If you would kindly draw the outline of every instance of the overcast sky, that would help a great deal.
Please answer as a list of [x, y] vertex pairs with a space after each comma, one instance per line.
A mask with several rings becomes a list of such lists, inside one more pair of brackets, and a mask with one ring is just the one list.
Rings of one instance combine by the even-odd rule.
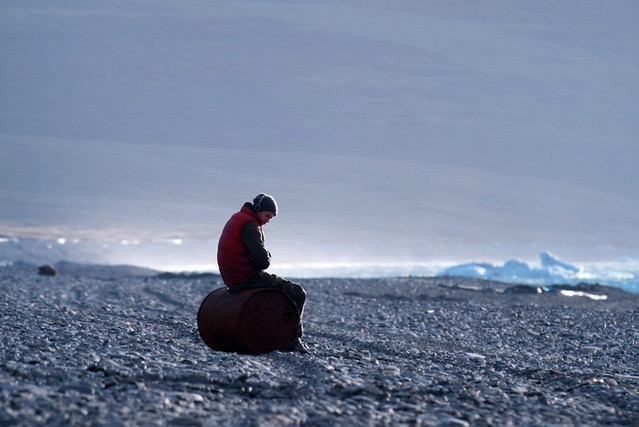
[[572, 260], [639, 256], [639, 167], [639, 3], [624, 1], [455, 2], [265, 1], [127, 1], [89, 2], [39, 1], [0, 3], [0, 235], [33, 234], [141, 239], [175, 237], [216, 241], [227, 218], [260, 191], [276, 197], [281, 212], [265, 230], [270, 248], [278, 262], [492, 260], [506, 257], [535, 258], [540, 250], [549, 250]]

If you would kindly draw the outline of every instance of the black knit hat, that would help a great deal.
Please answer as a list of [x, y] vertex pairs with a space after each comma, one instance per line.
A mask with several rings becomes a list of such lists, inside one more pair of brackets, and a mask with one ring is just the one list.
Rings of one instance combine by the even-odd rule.
[[256, 212], [265, 211], [271, 212], [275, 215], [277, 215], [277, 211], [278, 207], [276, 202], [274, 198], [266, 193], [261, 193], [255, 197], [253, 201], [253, 207]]

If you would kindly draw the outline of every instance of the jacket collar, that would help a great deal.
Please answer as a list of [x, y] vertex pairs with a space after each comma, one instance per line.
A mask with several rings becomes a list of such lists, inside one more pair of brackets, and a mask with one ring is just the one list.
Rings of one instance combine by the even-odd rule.
[[251, 203], [247, 202], [242, 206], [242, 207], [240, 211], [241, 212], [249, 215], [255, 219], [258, 223], [259, 225], [259, 218], [258, 214], [253, 208]]

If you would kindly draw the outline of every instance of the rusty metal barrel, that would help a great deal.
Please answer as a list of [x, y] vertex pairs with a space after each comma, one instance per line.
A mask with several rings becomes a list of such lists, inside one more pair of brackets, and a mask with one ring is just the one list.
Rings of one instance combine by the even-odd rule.
[[288, 350], [297, 336], [300, 322], [299, 313], [292, 299], [281, 291], [273, 289], [255, 289], [236, 292], [231, 292], [225, 287], [215, 290], [205, 297], [198, 310], [197, 321], [199, 334], [205, 343], [214, 350], [252, 354], [261, 354], [276, 350], [284, 351]]

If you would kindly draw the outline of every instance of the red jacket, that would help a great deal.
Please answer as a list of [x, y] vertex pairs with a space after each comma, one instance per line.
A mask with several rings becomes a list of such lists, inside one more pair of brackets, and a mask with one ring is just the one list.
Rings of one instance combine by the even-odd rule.
[[233, 215], [226, 224], [220, 237], [218, 245], [217, 260], [221, 276], [224, 282], [227, 286], [242, 283], [251, 278], [261, 271], [249, 249], [244, 243], [242, 239], [242, 227], [250, 222], [254, 222], [260, 232], [262, 244], [264, 239], [258, 218], [258, 214], [250, 207], [250, 204], [245, 204], [240, 211]]

